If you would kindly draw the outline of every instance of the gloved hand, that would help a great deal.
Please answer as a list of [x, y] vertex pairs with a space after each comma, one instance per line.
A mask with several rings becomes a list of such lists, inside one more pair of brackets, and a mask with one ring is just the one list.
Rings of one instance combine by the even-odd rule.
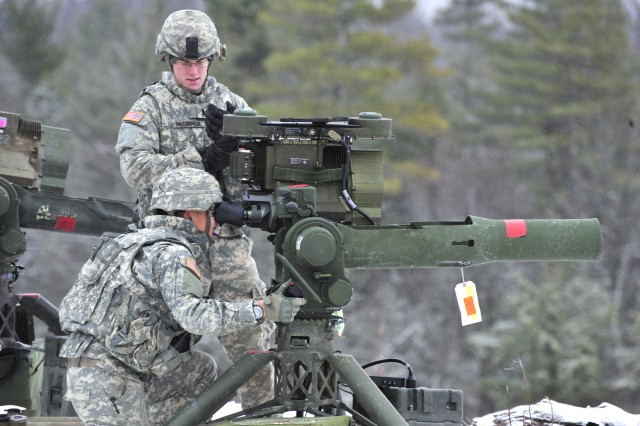
[[264, 299], [264, 304], [266, 316], [269, 319], [275, 322], [286, 323], [292, 322], [300, 307], [306, 303], [306, 299], [297, 297], [288, 297], [284, 296], [284, 293], [289, 286], [289, 283], [285, 283], [279, 287], [276, 291]]
[[237, 150], [239, 145], [239, 142], [237, 138], [229, 136], [219, 136], [217, 140], [212, 144], [206, 147], [197, 149], [202, 159], [202, 161], [205, 171], [213, 175], [229, 166], [230, 164], [230, 153]]
[[219, 108], [213, 104], [209, 104], [206, 110], [202, 110], [205, 117], [206, 134], [215, 142], [221, 135], [223, 124], [223, 118], [225, 114], [232, 114], [237, 108], [227, 100], [226, 105], [226, 110]]

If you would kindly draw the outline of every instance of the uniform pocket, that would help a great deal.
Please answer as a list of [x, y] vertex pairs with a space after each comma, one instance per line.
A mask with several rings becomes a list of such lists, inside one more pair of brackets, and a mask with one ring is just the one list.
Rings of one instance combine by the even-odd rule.
[[128, 378], [108, 374], [102, 369], [95, 367], [70, 367], [67, 373], [67, 384], [68, 389], [65, 398], [71, 401], [77, 413], [85, 424], [118, 425], [143, 425], [148, 424], [146, 403], [144, 395], [144, 387], [142, 383]]
[[107, 375], [107, 379], [102, 384], [102, 390], [105, 396], [110, 402], [114, 410], [118, 415], [127, 414], [134, 414], [141, 411], [146, 411], [146, 406], [144, 396], [144, 387], [142, 383], [125, 377], [119, 376]]

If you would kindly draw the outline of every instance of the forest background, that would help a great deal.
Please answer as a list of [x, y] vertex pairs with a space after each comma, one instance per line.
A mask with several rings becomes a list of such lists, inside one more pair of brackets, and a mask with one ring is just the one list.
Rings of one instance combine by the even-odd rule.
[[[122, 179], [114, 146], [121, 120], [144, 86], [158, 79], [165, 68], [154, 55], [155, 40], [164, 18], [176, 9], [195, 8], [210, 14], [229, 53], [227, 62], [212, 64], [211, 73], [269, 118], [355, 115], [362, 111], [376, 111], [393, 120], [395, 142], [386, 144], [383, 223], [435, 220], [463, 220], [468, 214], [490, 218], [600, 218], [603, 233], [602, 256], [598, 262], [498, 263], [465, 269], [464, 277], [477, 283], [483, 322], [462, 328], [453, 288], [462, 278], [459, 269], [349, 271], [356, 294], [346, 309], [346, 331], [335, 345], [363, 363], [391, 356], [411, 363], [421, 386], [464, 390], [466, 419], [527, 402], [526, 386], [532, 402], [546, 397], [578, 406], [596, 406], [605, 401], [637, 414], [640, 397], [640, 278], [640, 187], [639, 162], [640, 2], [636, 0], [450, 0], [427, 16], [427, 1], [397, 0], [200, 0], [0, 0], [0, 109], [72, 131], [71, 159], [65, 195], [79, 198], [96, 197], [135, 202], [135, 194]], [[27, 230], [29, 252], [20, 260], [26, 271], [16, 284], [17, 291], [37, 291], [58, 305], [97, 239]], [[253, 230], [254, 252], [263, 279], [269, 282], [273, 271], [273, 250], [262, 231]], [[388, 366], [372, 373], [404, 374]], [[519, 365], [526, 369], [525, 385]]]

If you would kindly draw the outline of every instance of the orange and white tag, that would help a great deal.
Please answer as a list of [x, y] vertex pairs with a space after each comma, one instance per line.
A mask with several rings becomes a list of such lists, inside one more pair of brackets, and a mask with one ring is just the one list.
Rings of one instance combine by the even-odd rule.
[[472, 281], [466, 281], [456, 285], [455, 291], [461, 315], [462, 326], [464, 326], [480, 322], [482, 321], [480, 308], [475, 285]]

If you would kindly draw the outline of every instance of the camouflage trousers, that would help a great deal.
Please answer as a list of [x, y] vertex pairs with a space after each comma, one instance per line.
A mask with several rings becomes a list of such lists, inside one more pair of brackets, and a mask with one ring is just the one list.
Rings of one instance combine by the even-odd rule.
[[[210, 252], [211, 264], [213, 275], [209, 296], [221, 300], [244, 300], [251, 298], [264, 297], [266, 289], [264, 283], [260, 280], [255, 262], [251, 255], [252, 241], [247, 237], [243, 235], [233, 238], [221, 238], [213, 244]], [[266, 320], [262, 324], [241, 328], [234, 333], [219, 337], [230, 359], [234, 363], [248, 351], [267, 351], [270, 347], [270, 338], [276, 326], [271, 320]], [[272, 364], [268, 364], [238, 390], [243, 410], [274, 399], [274, 369]]]
[[66, 399], [71, 401], [75, 410], [85, 425], [156, 425], [165, 424], [181, 409], [187, 405], [216, 379], [216, 364], [212, 357], [202, 352], [194, 351], [187, 355], [184, 361], [161, 378], [150, 375], [139, 375], [121, 364], [100, 360], [80, 362], [80, 366], [74, 366], [72, 359], [67, 372], [67, 389]]

